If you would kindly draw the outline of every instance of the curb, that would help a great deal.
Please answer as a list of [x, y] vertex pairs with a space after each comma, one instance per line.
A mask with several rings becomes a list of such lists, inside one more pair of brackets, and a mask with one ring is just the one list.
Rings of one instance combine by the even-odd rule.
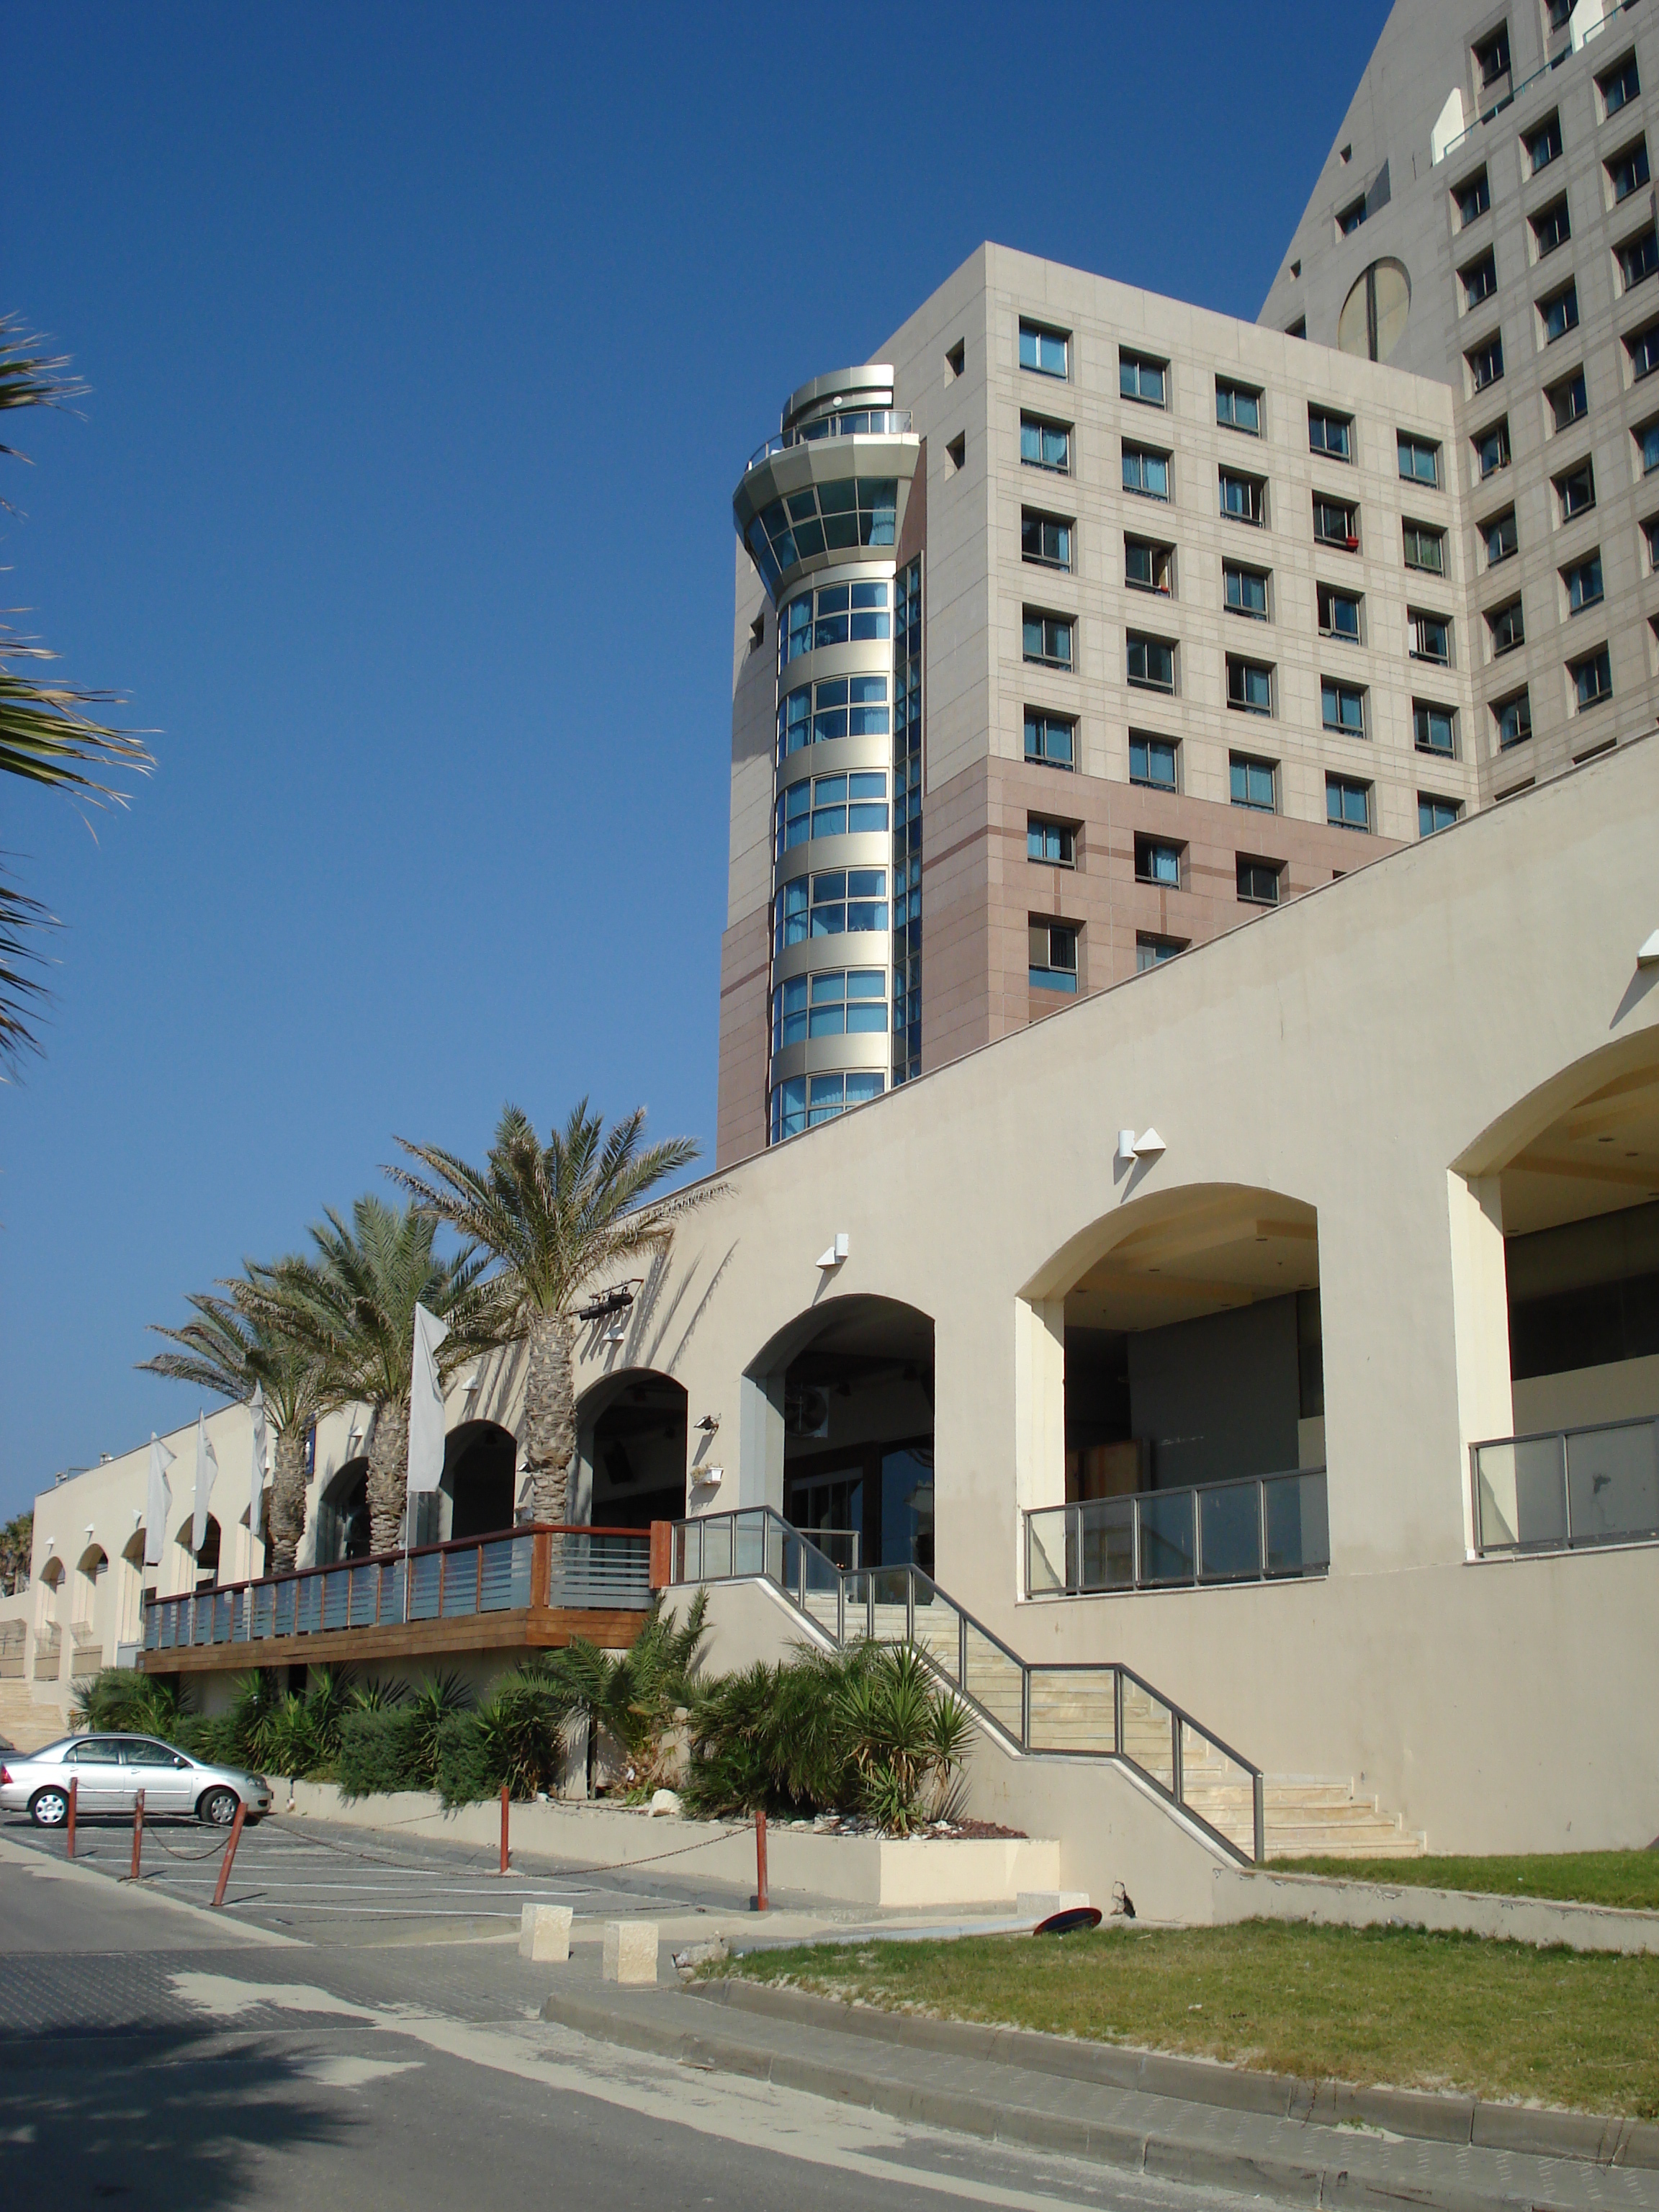
[[759, 2048], [734, 2038], [679, 2027], [641, 2008], [614, 2006], [577, 1993], [555, 1990], [542, 2002], [540, 2018], [600, 2040], [703, 2069], [723, 2071], [834, 2101], [878, 2111], [893, 2118], [1036, 2150], [1064, 2154], [1161, 2179], [1256, 2195], [1269, 2193], [1279, 2202], [1333, 2212], [1377, 2208], [1382, 2212], [1559, 2212], [1551, 2200], [1538, 2196], [1442, 2186], [1403, 2178], [1397, 2185], [1338, 2166], [1216, 2147], [1172, 2133], [1082, 2118], [902, 2081], [829, 2059]]
[[1659, 2124], [1489, 2103], [1474, 2098], [1360, 2087], [1248, 2070], [1224, 2064], [1020, 2030], [907, 2015], [729, 1977], [690, 1984], [685, 1994], [728, 2008], [912, 2048], [978, 2058], [1042, 2074], [1307, 2124], [1327, 2125], [1358, 2122], [1414, 2138], [1632, 2169], [1659, 2170]]

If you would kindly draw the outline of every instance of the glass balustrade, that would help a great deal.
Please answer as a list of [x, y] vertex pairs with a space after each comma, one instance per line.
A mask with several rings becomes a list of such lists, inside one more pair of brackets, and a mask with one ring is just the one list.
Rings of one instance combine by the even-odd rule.
[[1297, 1577], [1325, 1573], [1330, 1565], [1325, 1470], [1313, 1469], [1094, 1500], [1032, 1510], [1025, 1516], [1027, 1595], [1033, 1597], [1115, 1593]]
[[1600, 1547], [1659, 1537], [1659, 1421], [1649, 1419], [1477, 1443], [1472, 1449], [1476, 1551], [1485, 1556]]
[[769, 459], [795, 446], [817, 442], [830, 438], [852, 436], [910, 435], [913, 428], [910, 411], [894, 409], [845, 410], [814, 419], [772, 436], [756, 450], [746, 465], [745, 474]]

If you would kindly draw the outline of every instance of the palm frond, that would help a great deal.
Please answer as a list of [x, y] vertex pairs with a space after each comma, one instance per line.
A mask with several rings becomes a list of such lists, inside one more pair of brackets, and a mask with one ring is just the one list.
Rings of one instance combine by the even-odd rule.
[[47, 993], [37, 970], [45, 964], [45, 956], [37, 950], [33, 938], [40, 931], [58, 926], [46, 908], [0, 876], [0, 1066], [15, 1066], [25, 1052], [39, 1050], [39, 1042], [31, 1025]]
[[155, 764], [140, 734], [96, 722], [82, 710], [89, 706], [118, 702], [118, 695], [66, 684], [41, 682], [21, 672], [17, 663], [51, 660], [58, 656], [0, 625], [0, 770], [52, 788], [65, 790], [88, 803], [126, 805], [126, 793], [86, 771], [92, 767], [118, 767], [143, 775]]
[[[40, 334], [27, 331], [16, 313], [0, 314], [0, 410], [31, 406], [61, 407], [85, 394], [87, 388], [81, 380], [70, 373], [69, 356], [48, 355], [43, 350], [46, 342]], [[9, 446], [0, 445], [0, 455], [22, 459], [28, 458]]]

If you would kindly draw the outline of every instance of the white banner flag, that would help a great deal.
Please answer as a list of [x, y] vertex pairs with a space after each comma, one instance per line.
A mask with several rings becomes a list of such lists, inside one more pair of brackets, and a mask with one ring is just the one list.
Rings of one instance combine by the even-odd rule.
[[166, 1478], [166, 1468], [173, 1463], [175, 1456], [152, 1431], [146, 1508], [144, 1564], [147, 1567], [159, 1565], [161, 1560], [171, 1513], [171, 1490]]
[[412, 1376], [409, 1428], [407, 1491], [410, 1497], [438, 1490], [443, 1469], [445, 1445], [445, 1413], [443, 1392], [436, 1360], [437, 1351], [450, 1334], [449, 1326], [417, 1304], [415, 1308]]
[[267, 1419], [261, 1387], [257, 1385], [250, 1403], [252, 1433], [249, 1502], [249, 1525], [251, 1540], [258, 1540], [263, 1534], [263, 1497], [266, 1476]]
[[219, 1471], [214, 1449], [207, 1435], [204, 1413], [198, 1412], [196, 1474], [191, 1548], [198, 1559], [205, 1540], [210, 1495]]

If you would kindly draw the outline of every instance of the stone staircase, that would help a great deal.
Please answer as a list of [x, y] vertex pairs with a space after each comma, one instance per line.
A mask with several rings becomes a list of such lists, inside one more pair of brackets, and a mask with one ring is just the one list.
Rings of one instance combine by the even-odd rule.
[[33, 1751], [64, 1736], [68, 1731], [60, 1709], [56, 1705], [35, 1698], [27, 1681], [13, 1679], [0, 1680], [0, 1735], [21, 1751]]
[[[1033, 1754], [1111, 1753], [1116, 1749], [1114, 1670], [1032, 1667], [1030, 1672], [1030, 1741], [1024, 1744], [1024, 1668], [968, 1616], [966, 1624], [967, 1673], [961, 1687], [1016, 1745]], [[1263, 1779], [1267, 1859], [1316, 1856], [1334, 1859], [1419, 1856], [1426, 1851], [1426, 1838], [1382, 1810], [1376, 1798], [1358, 1796], [1351, 1781], [1270, 1774]], [[1199, 1729], [1181, 1723], [1181, 1797], [1184, 1804], [1249, 1858], [1254, 1849], [1254, 1793], [1251, 1775]], [[1174, 1716], [1149, 1689], [1125, 1679], [1122, 1750], [1129, 1761], [1174, 1795], [1176, 1783]], [[914, 1641], [954, 1686], [957, 1682], [963, 1615], [937, 1591], [930, 1601], [916, 1605], [913, 1632], [903, 1604], [877, 1605], [874, 1633], [880, 1642]], [[807, 1592], [806, 1611], [832, 1641], [836, 1635], [836, 1595], [831, 1590]], [[845, 1621], [849, 1638], [867, 1632], [868, 1608], [849, 1603]]]

